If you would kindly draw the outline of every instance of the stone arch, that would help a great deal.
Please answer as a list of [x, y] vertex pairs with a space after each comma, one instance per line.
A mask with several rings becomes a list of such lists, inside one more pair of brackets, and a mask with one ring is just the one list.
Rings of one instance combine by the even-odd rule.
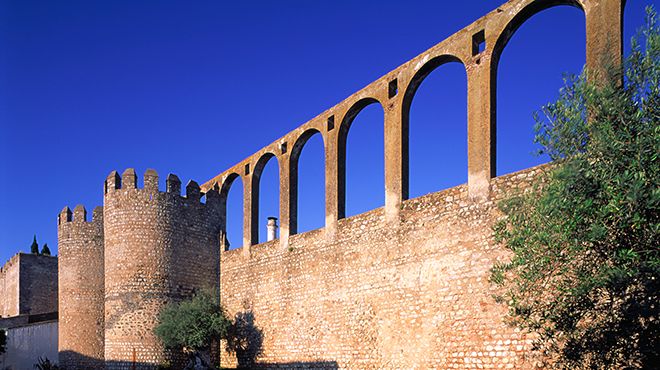
[[[467, 85], [467, 72], [465, 69], [465, 63], [457, 56], [450, 54], [443, 54], [435, 57], [426, 62], [413, 76], [410, 80], [404, 91], [402, 102], [401, 116], [403, 149], [402, 154], [402, 165], [406, 173], [402, 178], [403, 196], [403, 200], [408, 199], [410, 187], [410, 126], [409, 121], [410, 109], [416, 93], [423, 82], [430, 74], [443, 65], [451, 63], [457, 63], [461, 65], [466, 73], [466, 77], [465, 81]], [[465, 108], [467, 115], [467, 104]], [[466, 126], [467, 124], [467, 116], [466, 118]], [[467, 167], [465, 170], [467, 175]]]
[[[506, 24], [499, 33], [494, 44], [490, 61], [490, 103], [491, 109], [490, 113], [491, 117], [490, 138], [490, 177], [497, 177], [497, 111], [498, 107], [497, 100], [498, 70], [500, 59], [503, 52], [509, 42], [518, 29], [530, 19], [536, 15], [548, 9], [560, 6], [569, 6], [581, 10], [585, 18], [585, 28], [586, 26], [586, 0], [542, 0], [530, 2], [516, 13]], [[588, 48], [585, 41], [585, 53]]]
[[[225, 250], [229, 249], [230, 245], [228, 244], [227, 207], [229, 192], [236, 179], [243, 185], [241, 176], [236, 173], [235, 171], [226, 176], [219, 187], [220, 199], [221, 229], [224, 240], [221, 240], [221, 244], [225, 246]], [[238, 217], [242, 224], [243, 220], [243, 204], [241, 204], [239, 208], [241, 211], [241, 217]], [[242, 228], [240, 229], [238, 241], [242, 242]], [[236, 247], [240, 248], [242, 245], [239, 243]], [[241, 193], [241, 199], [243, 196], [241, 191]]]
[[585, 13], [585, 8], [581, 1], [575, 0], [536, 0], [538, 1], [533, 1], [517, 12], [515, 16], [510, 20], [498, 35], [493, 49], [491, 61], [491, 71], [496, 70], [502, 52], [511, 38], [515, 33], [524, 23], [535, 15], [547, 9], [562, 5], [576, 7]]
[[233, 183], [236, 179], [241, 177], [237, 173], [233, 172], [226, 176], [221, 185], [220, 186], [220, 194], [222, 200], [223, 198], [226, 202], [226, 198], [231, 187]]
[[[260, 182], [263, 171], [269, 161], [273, 158], [278, 161], [277, 156], [271, 152], [265, 152], [259, 158], [256, 163], [251, 178], [251, 209], [252, 239], [251, 245], [259, 243], [260, 196]], [[278, 173], [279, 178], [279, 167], [277, 166]], [[278, 187], [278, 196], [279, 194], [279, 185]], [[278, 208], [278, 214], [279, 212], [279, 206]]]
[[444, 54], [435, 57], [424, 64], [412, 77], [405, 90], [402, 105], [403, 106], [402, 115], [404, 122], [407, 122], [410, 106], [416, 92], [423, 81], [429, 74], [442, 65], [449, 63], [459, 63], [465, 66], [462, 60], [456, 56], [448, 54]]
[[315, 128], [309, 128], [302, 133], [296, 140], [291, 150], [289, 161], [289, 200], [290, 204], [289, 215], [289, 234], [294, 236], [298, 231], [298, 224], [297, 220], [298, 212], [298, 177], [299, 173], [298, 169], [300, 156], [305, 145], [312, 137], [318, 134], [322, 138], [324, 152], [326, 151], [325, 144], [325, 139], [320, 131]]
[[348, 134], [351, 126], [353, 122], [360, 112], [367, 107], [373, 104], [378, 104], [384, 113], [383, 104], [377, 99], [373, 97], [367, 97], [359, 100], [352, 105], [347, 111], [341, 121], [337, 137], [337, 188], [338, 212], [337, 219], [345, 218], [346, 214], [346, 154]]

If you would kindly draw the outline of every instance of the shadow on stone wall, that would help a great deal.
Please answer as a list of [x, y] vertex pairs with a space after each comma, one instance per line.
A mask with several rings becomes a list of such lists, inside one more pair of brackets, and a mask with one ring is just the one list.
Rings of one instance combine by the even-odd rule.
[[255, 317], [252, 309], [245, 310], [247, 311], [237, 313], [234, 317], [233, 323], [229, 331], [225, 350], [237, 357], [238, 369], [322, 369], [333, 370], [339, 368], [336, 361], [315, 361], [274, 363], [260, 362], [257, 358], [263, 354], [263, 342], [264, 338], [262, 330], [257, 327], [255, 323]]
[[239, 368], [253, 368], [257, 363], [257, 359], [263, 352], [263, 333], [255, 324], [255, 320], [253, 311], [249, 310], [245, 312], [240, 312], [235, 315], [233, 322], [228, 334], [226, 350], [230, 353], [236, 356]]
[[[263, 354], [263, 342], [264, 338], [262, 330], [255, 325], [255, 318], [252, 310], [236, 313], [229, 331], [225, 350], [237, 357], [238, 369], [315, 369], [335, 370], [339, 368], [336, 361], [309, 361], [274, 363], [260, 362], [257, 358]], [[183, 369], [185, 365], [165, 367], [161, 367], [151, 364], [127, 361], [104, 361], [96, 359], [71, 351], [64, 351], [59, 353], [60, 364], [77, 364], [76, 366], [60, 367], [60, 370], [85, 369], [113, 369], [130, 370]]]
[[[103, 361], [96, 359], [71, 351], [60, 352], [60, 359], [66, 359], [69, 361], [75, 361], [81, 365], [68, 367], [60, 366], [59, 370], [74, 370], [79, 369], [102, 370], [106, 369], [139, 370], [154, 370], [163, 369], [182, 370], [178, 367], [159, 367], [151, 364], [127, 361]], [[252, 362], [250, 365], [239, 365], [238, 369], [312, 369], [335, 370], [339, 368], [336, 361], [308, 361], [306, 362], [293, 362], [271, 363]]]
[[68, 370], [77, 368], [84, 369], [104, 369], [104, 361], [94, 358], [72, 351], [60, 351], [59, 354], [59, 359], [49, 359], [52, 360], [58, 360], [59, 364], [77, 364], [77, 366], [64, 367], [63, 365], [58, 368], [62, 369], [66, 369]]

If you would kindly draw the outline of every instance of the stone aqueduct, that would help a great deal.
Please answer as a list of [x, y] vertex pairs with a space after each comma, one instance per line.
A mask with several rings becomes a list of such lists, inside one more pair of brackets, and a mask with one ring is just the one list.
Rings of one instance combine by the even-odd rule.
[[[170, 174], [165, 191], [158, 190], [158, 174], [148, 170], [140, 189], [135, 172], [129, 169], [120, 177], [115, 171], [105, 181], [104, 207], [95, 209], [90, 223], [82, 205], [59, 215], [59, 362], [71, 368], [152, 369], [164, 361], [182, 358], [162, 346], [153, 333], [156, 315], [166, 302], [180, 299], [209, 284], [220, 288], [221, 300], [228, 313], [244, 325], [247, 346], [221, 349], [222, 364], [282, 368], [440, 368], [532, 368], [526, 357], [530, 338], [502, 322], [507, 310], [494, 302], [488, 276], [494, 262], [507, 258], [507, 252], [493, 241], [491, 227], [499, 215], [495, 204], [511, 190], [526, 190], [543, 166], [495, 178], [496, 74], [499, 56], [515, 30], [535, 13], [560, 4], [582, 8], [586, 21], [586, 60], [590, 78], [600, 79], [608, 66], [620, 64], [622, 51], [622, 20], [624, 0], [511, 0], [289, 133], [200, 186], [191, 181], [182, 197], [180, 180]], [[413, 96], [425, 77], [440, 65], [452, 62], [462, 63], [468, 75], [468, 184], [412, 199], [408, 199], [408, 113]], [[385, 206], [345, 219], [345, 170], [347, 133], [355, 116], [369, 104], [380, 104], [384, 110]], [[298, 160], [304, 144], [316, 133], [323, 138], [325, 158], [325, 228], [297, 234], [297, 192]], [[266, 162], [274, 158], [279, 162], [281, 238], [258, 244], [259, 181]], [[243, 248], [220, 252], [218, 236], [226, 229], [227, 196], [232, 183], [240, 177], [243, 183]], [[206, 193], [206, 204], [199, 203], [202, 193]]]
[[222, 200], [226, 203], [227, 194], [234, 180], [240, 177], [243, 183], [243, 247], [258, 244], [259, 223], [258, 210], [260, 177], [266, 163], [273, 157], [278, 160], [280, 179], [280, 190], [281, 245], [286, 248], [289, 236], [297, 233], [297, 183], [299, 155], [307, 140], [316, 133], [323, 137], [325, 160], [325, 234], [331, 238], [337, 229], [337, 220], [345, 218], [345, 180], [346, 140], [352, 121], [362, 109], [371, 104], [380, 104], [384, 112], [385, 152], [385, 209], [388, 221], [396, 222], [402, 202], [408, 198], [408, 114], [413, 97], [424, 78], [441, 65], [452, 62], [462, 63], [467, 73], [468, 95], [468, 190], [473, 199], [486, 199], [489, 195], [489, 183], [495, 175], [495, 147], [497, 66], [503, 49], [516, 30], [528, 19], [540, 11], [558, 5], [569, 5], [583, 9], [586, 21], [586, 67], [595, 74], [602, 73], [606, 65], [618, 65], [622, 52], [622, 21], [624, 0], [511, 0], [404, 64], [267, 146], [202, 185], [203, 191], [219, 186]]

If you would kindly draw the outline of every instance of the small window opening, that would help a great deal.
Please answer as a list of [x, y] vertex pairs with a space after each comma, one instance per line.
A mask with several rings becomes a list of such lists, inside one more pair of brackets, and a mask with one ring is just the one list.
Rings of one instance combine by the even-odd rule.
[[472, 38], [472, 55], [475, 56], [479, 54], [485, 50], [485, 32], [486, 31], [482, 30], [473, 35]]
[[391, 98], [392, 98], [397, 95], [398, 91], [398, 85], [396, 77], [395, 79], [389, 82], [388, 89], [388, 97]]
[[335, 126], [334, 119], [334, 115], [328, 117], [327, 122], [327, 131], [330, 131], [334, 129], [334, 124]]
[[285, 141], [283, 144], [282, 142], [280, 146], [281, 152], [281, 154], [285, 154], [287, 151], [287, 144]]
[[249, 175], [250, 173], [250, 167], [249, 163], [245, 165], [245, 175]]

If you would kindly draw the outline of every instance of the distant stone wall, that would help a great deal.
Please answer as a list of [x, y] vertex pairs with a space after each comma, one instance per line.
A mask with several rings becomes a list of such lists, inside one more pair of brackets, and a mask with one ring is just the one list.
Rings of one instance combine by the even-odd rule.
[[91, 222], [87, 222], [86, 209], [82, 206], [77, 206], [72, 214], [68, 207], [63, 210], [58, 217], [59, 283], [59, 362], [64, 368], [75, 369], [101, 368], [104, 356], [104, 255], [103, 232], [103, 208], [98, 206], [94, 211]]
[[3, 317], [19, 316], [19, 276], [20, 266], [19, 259], [20, 253], [12, 257], [0, 270], [0, 289], [3, 299], [0, 300], [0, 316]]
[[[385, 221], [383, 209], [378, 209], [340, 221], [336, 240], [325, 240], [323, 229], [292, 236], [288, 249], [281, 249], [277, 241], [253, 246], [249, 254], [240, 249], [221, 253], [221, 272], [222, 302], [232, 316], [241, 317], [254, 324], [251, 338], [257, 349], [261, 337], [262, 354], [257, 356], [258, 362], [265, 367], [303, 362], [311, 367], [328, 368], [440, 368], [528, 368], [523, 356], [529, 345], [527, 338], [502, 322], [507, 310], [493, 301], [493, 287], [489, 282], [489, 271], [495, 261], [506, 258], [508, 252], [493, 243], [491, 227], [498, 216], [496, 204], [506, 190], [518, 191], [527, 188], [540, 167], [492, 180], [492, 200], [481, 202], [470, 201], [465, 185], [403, 202], [400, 224], [390, 225]], [[223, 366], [247, 364], [252, 354], [250, 350], [237, 353], [239, 358], [223, 351]]]
[[22, 253], [19, 253], [10, 258], [0, 270], [0, 317], [9, 317], [21, 315], [39, 314], [57, 311], [57, 257]]
[[20, 264], [20, 287], [19, 291], [20, 299], [20, 314], [26, 314], [33, 315], [58, 311], [58, 259], [54, 256], [50, 256], [31, 254], [21, 254], [19, 256]]

